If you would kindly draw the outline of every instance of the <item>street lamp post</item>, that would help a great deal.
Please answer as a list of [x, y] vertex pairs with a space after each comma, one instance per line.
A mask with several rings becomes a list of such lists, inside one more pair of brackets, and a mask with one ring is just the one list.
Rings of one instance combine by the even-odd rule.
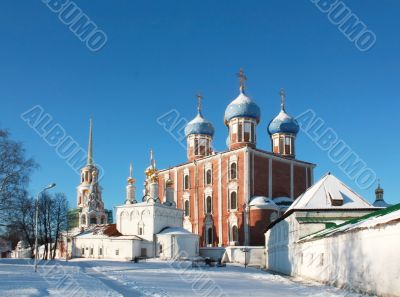
[[52, 183], [40, 191], [37, 196], [36, 202], [35, 221], [35, 272], [37, 272], [37, 265], [38, 243], [38, 208], [39, 198], [41, 194], [47, 190], [55, 187], [57, 185], [54, 183]]

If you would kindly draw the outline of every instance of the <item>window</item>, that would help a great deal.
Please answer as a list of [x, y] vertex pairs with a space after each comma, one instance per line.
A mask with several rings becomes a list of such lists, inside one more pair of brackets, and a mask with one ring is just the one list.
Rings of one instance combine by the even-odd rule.
[[96, 217], [91, 217], [90, 220], [90, 224], [96, 224], [97, 222]]
[[101, 224], [105, 224], [105, 218], [103, 216], [101, 219]]
[[102, 254], [102, 248], [99, 248], [99, 256], [102, 256], [103, 252]]
[[207, 154], [207, 139], [202, 138], [200, 139], [199, 140], [199, 150], [198, 155], [202, 155], [202, 156]]
[[143, 227], [139, 227], [139, 235], [143, 235]]
[[116, 249], [115, 251], [115, 255], [118, 256], [119, 254], [119, 249]]
[[189, 200], [185, 200], [184, 205], [184, 212], [186, 217], [190, 216], [190, 207]]
[[81, 250], [81, 254], [84, 255], [85, 253], [85, 249], [83, 247]]
[[231, 163], [230, 166], [230, 179], [232, 179], [232, 180], [237, 178], [237, 164], [235, 163]]
[[230, 198], [230, 203], [229, 205], [231, 210], [233, 210], [237, 209], [237, 194], [234, 190], [232, 193], [231, 191]]
[[82, 225], [86, 225], [86, 216], [84, 215], [82, 215], [81, 219], [81, 223]]
[[184, 190], [188, 190], [189, 188], [189, 175], [187, 174], [185, 175], [184, 176]]
[[239, 123], [238, 126], [238, 142], [242, 142], [242, 132], [243, 130], [242, 123]]
[[211, 169], [207, 169], [206, 174], [206, 185], [211, 185], [212, 183], [212, 171]]
[[246, 122], [244, 124], [244, 140], [245, 142], [249, 142], [250, 140], [251, 124], [252, 123]]
[[194, 142], [194, 153], [195, 155], [199, 155], [199, 143], [198, 139], [195, 139]]
[[323, 252], [320, 256], [320, 266], [323, 266], [324, 264], [324, 256]]
[[162, 244], [160, 244], [159, 249], [159, 253], [162, 254], [163, 252], [163, 248]]
[[286, 145], [290, 145], [290, 137], [286, 137], [285, 139], [285, 143]]
[[93, 248], [90, 248], [90, 255], [93, 255]]
[[212, 200], [211, 196], [207, 196], [206, 199], [206, 214], [211, 214], [212, 210]]
[[211, 227], [210, 226], [207, 230], [207, 240], [206, 238], [207, 245], [212, 245], [213, 243], [213, 232]]
[[232, 241], [234, 242], [238, 242], [238, 229], [236, 225], [232, 227]]

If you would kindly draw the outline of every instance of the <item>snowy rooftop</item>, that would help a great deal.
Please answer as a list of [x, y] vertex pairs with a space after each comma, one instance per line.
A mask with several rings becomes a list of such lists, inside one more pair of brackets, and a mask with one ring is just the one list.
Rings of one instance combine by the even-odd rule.
[[108, 225], [99, 225], [85, 231], [77, 235], [76, 236], [76, 237], [85, 238], [105, 238], [126, 239], [135, 239], [140, 240], [142, 239], [138, 237], [133, 235], [132, 236], [128, 235], [122, 235], [116, 228], [116, 224], [110, 224]]
[[316, 209], [314, 210], [335, 209], [341, 210], [348, 209], [373, 209], [374, 207], [367, 201], [330, 173], [328, 173], [304, 193], [296, 199], [287, 212], [294, 210], [309, 210]]
[[166, 234], [177, 235], [194, 235], [194, 234], [190, 232], [183, 228], [177, 227], [167, 227], [162, 230], [157, 234], [163, 234], [168, 235]]
[[279, 210], [279, 207], [274, 201], [267, 197], [261, 196], [256, 196], [252, 197], [250, 202], [249, 205], [257, 208], [263, 208], [268, 209]]
[[400, 223], [400, 203], [391, 207], [374, 212], [365, 216], [348, 221], [338, 226], [329, 228], [313, 234], [306, 237], [301, 240], [305, 240], [316, 239], [354, 230], [374, 228], [384, 225], [395, 223]]

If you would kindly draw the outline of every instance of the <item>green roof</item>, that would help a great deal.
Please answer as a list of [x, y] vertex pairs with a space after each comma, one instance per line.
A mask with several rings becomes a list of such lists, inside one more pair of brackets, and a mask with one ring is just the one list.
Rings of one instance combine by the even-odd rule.
[[[339, 225], [328, 228], [325, 229], [303, 237], [304, 238], [309, 237], [315, 235], [314, 239], [315, 238], [321, 238], [326, 237], [332, 234], [334, 231], [347, 225], [351, 225], [366, 221], [369, 219], [386, 215], [396, 211], [400, 210], [400, 204], [397, 204], [390, 207], [378, 210], [364, 216], [359, 217], [357, 218], [351, 219]], [[318, 233], [323, 233], [321, 234]]]

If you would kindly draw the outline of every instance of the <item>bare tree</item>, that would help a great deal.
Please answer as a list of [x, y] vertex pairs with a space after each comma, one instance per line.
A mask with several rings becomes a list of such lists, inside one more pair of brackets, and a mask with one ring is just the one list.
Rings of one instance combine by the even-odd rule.
[[63, 193], [57, 193], [54, 198], [53, 215], [53, 222], [54, 226], [53, 231], [53, 236], [54, 244], [52, 252], [51, 259], [55, 259], [56, 253], [56, 251], [58, 247], [58, 242], [62, 231], [67, 229], [68, 202], [65, 194]]
[[33, 169], [37, 167], [37, 164], [31, 159], [25, 159], [25, 151], [21, 143], [11, 140], [7, 131], [0, 129], [0, 226], [7, 226], [10, 222], [10, 215], [14, 209], [18, 198], [25, 195], [25, 188], [29, 180], [29, 176]]

